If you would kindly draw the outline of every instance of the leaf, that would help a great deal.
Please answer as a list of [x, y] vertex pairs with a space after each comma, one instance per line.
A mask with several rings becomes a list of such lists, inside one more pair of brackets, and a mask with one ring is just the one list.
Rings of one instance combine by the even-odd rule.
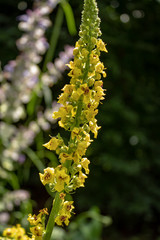
[[45, 167], [44, 166], [40, 159], [34, 151], [33, 152], [30, 148], [26, 148], [28, 149], [24, 149], [26, 150], [24, 151], [32, 161], [39, 171], [42, 172]]
[[65, 1], [65, 0], [61, 2], [61, 5], [65, 14], [66, 19], [69, 33], [72, 35], [75, 35], [77, 33], [75, 21], [74, 15], [72, 9], [70, 5], [67, 1]]

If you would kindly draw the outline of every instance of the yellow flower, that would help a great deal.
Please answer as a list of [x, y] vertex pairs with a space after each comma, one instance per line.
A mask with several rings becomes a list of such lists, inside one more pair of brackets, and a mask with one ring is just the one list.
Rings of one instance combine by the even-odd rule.
[[65, 105], [67, 100], [68, 100], [69, 94], [65, 93], [62, 93], [59, 97], [58, 103]]
[[75, 58], [74, 61], [74, 66], [75, 66], [82, 69], [84, 64], [81, 59], [77, 58]]
[[3, 236], [5, 237], [14, 238], [16, 240], [29, 240], [29, 239], [27, 235], [25, 235], [25, 229], [20, 226], [22, 225], [18, 224], [17, 225], [12, 227], [13, 228], [6, 228], [3, 232]]
[[92, 121], [94, 119], [98, 112], [98, 109], [93, 108], [95, 107], [92, 107], [88, 108], [88, 109], [84, 111], [85, 116], [88, 121]]
[[89, 53], [89, 52], [86, 48], [82, 48], [81, 53], [83, 57], [87, 57]]
[[65, 225], [68, 226], [69, 222], [68, 215], [66, 214], [62, 214], [64, 215], [60, 215], [55, 218], [55, 221], [57, 225], [62, 226], [63, 226], [63, 223], [67, 224]]
[[98, 86], [95, 88], [96, 92], [95, 97], [95, 101], [99, 102], [99, 101], [104, 99], [103, 95], [104, 96], [105, 96], [104, 91], [104, 89], [102, 87]]
[[97, 138], [98, 132], [98, 130], [102, 127], [98, 126], [97, 127], [96, 121], [97, 120], [93, 121], [90, 121], [89, 123], [90, 129], [94, 134], [94, 138]]
[[84, 187], [84, 184], [85, 180], [87, 177], [81, 170], [79, 173], [78, 179], [78, 183], [79, 187]]
[[38, 215], [35, 215], [35, 213], [32, 217], [32, 214], [29, 214], [27, 220], [29, 221], [30, 225], [39, 225], [37, 224], [42, 223], [42, 216], [45, 215], [43, 214], [48, 215], [48, 210], [49, 209], [45, 208], [40, 210]]
[[40, 225], [35, 226], [30, 228], [30, 230], [35, 237], [35, 240], [42, 240], [43, 230], [44, 232], [43, 226], [39, 224]]
[[98, 73], [102, 73], [104, 69], [104, 64], [103, 63], [99, 61], [96, 66], [95, 69], [96, 72]]
[[85, 173], [88, 174], [89, 174], [89, 170], [88, 166], [90, 163], [90, 161], [86, 158], [82, 158], [81, 163], [82, 167], [85, 169]]
[[82, 74], [81, 68], [80, 70], [78, 67], [74, 67], [68, 74], [68, 76], [76, 78], [80, 77]]
[[74, 90], [71, 96], [71, 99], [74, 101], [78, 101], [83, 92], [83, 90], [82, 92], [80, 88], [78, 92], [77, 89], [75, 92]]
[[66, 183], [68, 185], [70, 180], [70, 176], [66, 173], [67, 171], [67, 169], [66, 168], [61, 166], [60, 164], [59, 166], [55, 168], [55, 182], [56, 180], [55, 189], [56, 191], [61, 192], [63, 189], [64, 191], [64, 187]]
[[70, 154], [62, 152], [61, 154], [60, 152], [59, 158], [60, 156], [61, 163], [65, 163], [67, 159], [68, 160], [72, 160], [72, 154]]
[[74, 127], [71, 133], [71, 137], [72, 139], [77, 138], [81, 137], [80, 136], [81, 129], [77, 127]]
[[[67, 66], [71, 69], [75, 68], [74, 67], [74, 62], [72, 61], [70, 61], [68, 65], [67, 63], [66, 66]], [[73, 51], [74, 51], [74, 50], [73, 49]], [[62, 88], [62, 90], [63, 90], [63, 89]]]
[[3, 232], [3, 236], [6, 237], [13, 237], [16, 231], [16, 228], [14, 227], [10, 228], [6, 228]]
[[100, 38], [97, 42], [97, 48], [101, 51], [107, 52], [108, 54], [108, 51], [105, 46], [105, 44]]
[[92, 51], [92, 52], [90, 56], [90, 63], [94, 65], [96, 65], [99, 61], [99, 56], [94, 52], [96, 51]]
[[44, 209], [39, 210], [40, 214], [42, 215], [46, 214], [44, 215], [50, 215], [48, 213], [48, 209], [46, 208], [42, 208]]
[[66, 107], [62, 107], [57, 111], [59, 112], [54, 112], [52, 116], [55, 120], [56, 119], [60, 117], [62, 118], [66, 116], [67, 112], [67, 108]]
[[62, 192], [63, 193], [60, 193], [59, 197], [60, 195], [60, 199], [64, 200], [64, 199], [66, 195], [66, 194]]
[[74, 208], [73, 203], [73, 201], [65, 201], [63, 204], [63, 206], [61, 212], [64, 213], [70, 217], [72, 215], [70, 214]]
[[75, 47], [73, 51], [73, 55], [75, 56], [78, 55], [79, 52], [79, 48], [77, 47]]
[[63, 142], [55, 137], [52, 137], [48, 143], [42, 145], [45, 147], [50, 150], [56, 150], [57, 148], [60, 144], [61, 143]]
[[36, 216], [34, 213], [33, 217], [31, 214], [29, 214], [27, 219], [31, 225], [37, 225], [42, 222], [41, 215], [39, 216], [40, 215]]
[[79, 158], [80, 158], [79, 154], [76, 152], [74, 152], [72, 157], [74, 162], [77, 163], [79, 162]]
[[43, 185], [50, 184], [48, 183], [53, 183], [55, 175], [55, 173], [54, 168], [49, 168], [49, 167], [45, 169], [44, 170], [44, 174], [39, 173], [40, 177], [40, 179]]
[[79, 141], [77, 148], [77, 153], [81, 156], [83, 156], [84, 155], [86, 151], [88, 146], [88, 142], [84, 141]]

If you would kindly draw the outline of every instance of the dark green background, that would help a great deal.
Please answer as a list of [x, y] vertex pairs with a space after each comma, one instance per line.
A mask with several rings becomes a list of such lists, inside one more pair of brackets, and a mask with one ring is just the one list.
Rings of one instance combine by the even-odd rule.
[[[119, 1], [99, 0], [98, 4], [100, 12], [102, 36], [103, 40], [107, 43], [109, 53], [107, 55], [103, 53], [101, 58], [107, 68], [108, 77], [104, 81], [104, 88], [107, 89], [105, 102], [100, 106], [98, 118], [99, 125], [102, 126], [97, 139], [92, 144], [87, 153], [88, 157], [91, 161], [91, 169], [89, 177], [86, 182], [86, 187], [77, 191], [74, 197], [76, 204], [76, 213], [87, 210], [94, 205], [99, 206], [102, 214], [111, 216], [114, 223], [103, 231], [104, 239], [119, 240], [119, 239], [150, 240], [160, 240], [160, 130], [160, 59], [160, 1], [151, 0], [131, 1], [127, 1], [123, 0]], [[0, 46], [2, 66], [10, 60], [15, 58], [18, 52], [15, 46], [15, 41], [21, 34], [17, 27], [16, 17], [23, 12], [17, 9], [17, 4], [21, 1], [5, 0], [0, 0], [0, 7], [1, 11], [0, 18], [1, 23], [0, 36]], [[79, 36], [70, 36], [64, 21], [59, 40], [56, 55], [62, 50], [65, 44], [74, 44]], [[83, 0], [70, 0], [76, 21], [77, 29], [79, 28], [83, 3]], [[33, 185], [31, 177], [30, 182], [22, 187], [31, 188], [31, 193], [36, 189], [38, 193], [43, 188], [37, 189], [39, 185], [38, 181]], [[130, 20], [124, 24], [120, 19], [121, 14], [128, 14]], [[142, 18], [134, 18], [135, 10], [140, 10], [143, 16]], [[61, 86], [65, 84], [65, 79], [56, 88], [60, 90]], [[32, 5], [32, 1], [27, 1], [29, 7]], [[32, 193], [32, 197], [36, 199], [36, 195]], [[51, 17], [54, 21], [54, 13]], [[36, 170], [32, 169], [35, 175]], [[50, 31], [47, 32], [49, 37]], [[119, 6], [115, 8], [112, 6]]]

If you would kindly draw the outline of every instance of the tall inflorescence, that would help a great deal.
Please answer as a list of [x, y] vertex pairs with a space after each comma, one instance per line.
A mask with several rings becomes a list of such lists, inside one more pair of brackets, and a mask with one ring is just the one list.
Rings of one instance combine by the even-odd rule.
[[100, 27], [99, 29], [100, 21], [98, 14], [98, 9], [95, 0], [85, 0], [84, 6], [84, 10], [82, 14], [82, 22], [79, 34], [80, 38], [77, 42], [73, 51], [74, 59], [68, 65], [71, 70], [68, 75], [71, 77], [70, 83], [65, 85], [58, 101], [61, 105], [60, 109], [52, 114], [54, 119], [59, 118], [59, 126], [70, 132], [70, 138], [67, 144], [64, 141], [60, 134], [51, 138], [49, 142], [43, 145], [48, 149], [55, 152], [59, 157], [60, 164], [55, 168], [51, 168], [49, 167], [45, 169], [43, 174], [40, 173], [40, 179], [43, 185], [49, 184], [51, 191], [56, 191], [60, 198], [63, 194], [63, 199], [61, 202], [60, 210], [55, 218], [55, 222], [59, 225], [68, 224], [71, 216], [71, 210], [74, 208], [72, 204], [74, 202], [65, 201], [65, 193], [74, 193], [76, 189], [80, 187], [84, 187], [85, 180], [89, 172], [88, 166], [90, 162], [85, 156], [86, 151], [92, 141], [89, 133], [93, 133], [95, 139], [100, 128], [97, 124], [96, 116], [98, 112], [97, 108], [101, 100], [104, 100], [104, 89], [102, 88], [103, 84], [101, 77], [106, 77], [105, 69], [103, 64], [99, 59], [101, 51], [107, 52], [104, 42], [99, 38], [101, 34]]
[[46, 227], [45, 224], [45, 214], [49, 215], [46, 209], [40, 210], [39, 216], [29, 214], [28, 220], [31, 225], [32, 239], [39, 240], [50, 240], [52, 231], [55, 223], [59, 225], [68, 225], [74, 208], [73, 201], [68, 201], [66, 198], [66, 194], [70, 194], [80, 187], [84, 187], [85, 181], [89, 172], [89, 168], [88, 166], [90, 162], [85, 156], [87, 149], [93, 140], [91, 140], [91, 136], [97, 138], [98, 131], [100, 128], [97, 124], [96, 116], [98, 112], [99, 103], [104, 99], [104, 95], [103, 83], [101, 78], [106, 76], [104, 65], [100, 60], [100, 55], [101, 51], [107, 52], [106, 46], [100, 37], [101, 33], [99, 26], [100, 22], [97, 5], [95, 0], [84, 0], [84, 10], [82, 14], [82, 22], [79, 34], [80, 38], [77, 42], [73, 51], [74, 59], [68, 65], [71, 70], [68, 75], [71, 77], [70, 83], [65, 85], [58, 101], [61, 105], [58, 111], [53, 113], [53, 118], [55, 119], [59, 118], [59, 126], [70, 132], [70, 138], [67, 144], [59, 134], [56, 136], [51, 138], [49, 142], [43, 145], [48, 149], [55, 152], [59, 157], [60, 164], [56, 167], [48, 167], [44, 170], [44, 174], [40, 173], [40, 179], [43, 185], [49, 185], [50, 190], [57, 193], [56, 194]]

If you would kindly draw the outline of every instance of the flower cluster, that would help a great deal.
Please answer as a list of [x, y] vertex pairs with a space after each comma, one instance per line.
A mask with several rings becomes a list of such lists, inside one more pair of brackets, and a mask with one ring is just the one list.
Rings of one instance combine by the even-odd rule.
[[[74, 61], [71, 61], [68, 65], [71, 70], [68, 75], [71, 77], [70, 84], [64, 85], [63, 92], [59, 97], [58, 101], [61, 105], [58, 111], [53, 113], [53, 118], [55, 119], [59, 118], [59, 126], [70, 132], [70, 138], [67, 145], [59, 134], [55, 137], [52, 137], [49, 142], [43, 145], [48, 149], [55, 151], [59, 158], [60, 164], [55, 168], [51, 168], [49, 167], [45, 169], [43, 174], [40, 173], [40, 179], [43, 185], [49, 184], [50, 190], [59, 192], [60, 194], [65, 193], [72, 193], [76, 188], [83, 187], [89, 171], [88, 166], [90, 162], [85, 156], [87, 149], [91, 143], [91, 133], [97, 138], [98, 129], [100, 128], [97, 124], [96, 116], [98, 112], [97, 108], [99, 104], [104, 98], [104, 93], [103, 84], [101, 77], [106, 77], [105, 69], [103, 64], [100, 60], [100, 55], [101, 51], [108, 52], [104, 43], [99, 37], [102, 34], [99, 28], [100, 20], [98, 17], [98, 9], [95, 0], [85, 0], [82, 18], [82, 24], [80, 28], [80, 38], [77, 42], [73, 51]], [[64, 214], [63, 207], [54, 221], [60, 226], [64, 223], [68, 226], [68, 219], [67, 214]]]
[[72, 210], [74, 209], [73, 202], [74, 201], [64, 201], [65, 194], [63, 193], [61, 193], [60, 197], [62, 200], [60, 209], [56, 218], [55, 219], [56, 224], [60, 226], [63, 226], [64, 222], [66, 226], [67, 225], [69, 224], [69, 220], [71, 217]]
[[31, 226], [30, 230], [32, 234], [32, 238], [36, 240], [42, 240], [43, 233], [45, 229], [45, 215], [48, 215], [48, 211], [45, 207], [45, 209], [40, 210], [38, 215], [35, 215], [34, 213], [33, 217], [30, 213], [27, 219], [32, 227]]
[[3, 232], [3, 237], [4, 237], [6, 238], [2, 238], [0, 237], [1, 240], [5, 239], [4, 240], [10, 239], [19, 240], [37, 240], [34, 237], [30, 238], [27, 236], [24, 228], [22, 228], [20, 224], [17, 224], [17, 225], [10, 228], [6, 228]]
[[17, 46], [21, 53], [15, 60], [9, 62], [5, 67], [1, 77], [3, 82], [1, 91], [3, 95], [2, 97], [1, 110], [2, 118], [6, 117], [16, 122], [20, 119], [23, 119], [25, 116], [25, 109], [23, 104], [25, 104], [29, 102], [33, 90], [37, 85], [39, 81], [40, 69], [38, 65], [42, 59], [41, 55], [45, 53], [49, 45], [48, 44], [44, 35], [46, 30], [51, 24], [48, 16], [58, 3], [58, 0], [50, 0], [46, 1], [40, 0], [42, 1], [35, 1], [33, 10], [27, 10], [27, 13], [19, 17], [20, 22], [18, 27], [25, 32], [22, 36], [17, 42]]

